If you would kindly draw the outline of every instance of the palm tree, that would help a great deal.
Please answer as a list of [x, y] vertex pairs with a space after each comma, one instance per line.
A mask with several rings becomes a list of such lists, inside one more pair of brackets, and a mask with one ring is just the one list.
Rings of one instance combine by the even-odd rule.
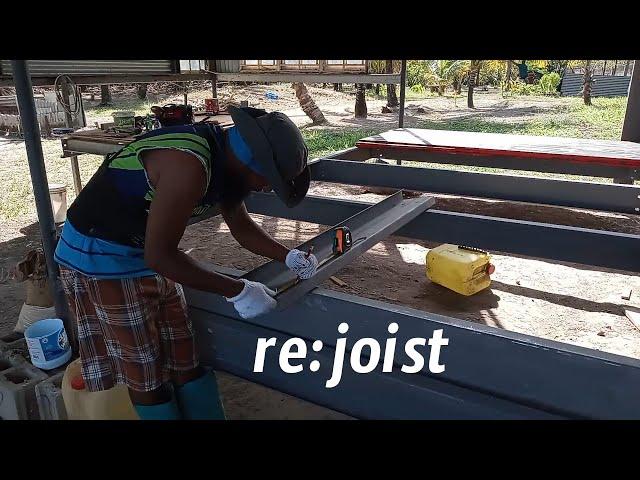
[[355, 115], [356, 118], [367, 118], [367, 108], [365, 96], [365, 88], [364, 84], [356, 84], [356, 90]]
[[148, 84], [146, 83], [139, 83], [141, 84], [137, 84], [136, 91], [137, 89], [137, 95], [140, 100], [143, 100], [147, 98], [147, 90]]
[[112, 97], [110, 92], [109, 85], [101, 85], [101, 101], [99, 105], [102, 106], [108, 106], [112, 104]]
[[482, 60], [471, 60], [470, 63], [468, 77], [468, 94], [467, 98], [468, 108], [474, 108], [473, 93], [475, 84], [479, 76], [480, 69]]
[[438, 92], [441, 96], [444, 92], [445, 85], [451, 84], [458, 94], [461, 82], [462, 73], [465, 67], [465, 61], [461, 60], [433, 60], [429, 66], [429, 80], [440, 85]]
[[[397, 107], [399, 104], [398, 99], [396, 95], [396, 88], [395, 84], [387, 84], [386, 88], [387, 92], [387, 107]], [[393, 60], [385, 60], [385, 73], [389, 74], [393, 74]]]
[[592, 105], [591, 99], [592, 81], [592, 77], [591, 60], [586, 60], [584, 70], [583, 88], [582, 92], [583, 98], [585, 105], [590, 106]]
[[326, 123], [326, 119], [311, 97], [305, 84], [301, 82], [294, 82], [292, 86], [298, 99], [300, 106], [306, 115], [312, 120], [313, 124], [321, 124]]

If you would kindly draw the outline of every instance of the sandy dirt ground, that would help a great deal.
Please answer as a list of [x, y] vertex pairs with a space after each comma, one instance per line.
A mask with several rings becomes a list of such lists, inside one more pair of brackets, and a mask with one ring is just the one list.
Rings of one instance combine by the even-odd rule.
[[[623, 314], [625, 306], [640, 307], [640, 282], [637, 276], [622, 272], [514, 256], [493, 252], [496, 268], [491, 288], [471, 297], [462, 297], [430, 282], [425, 275], [425, 254], [434, 244], [393, 236], [375, 246], [336, 275], [348, 285], [342, 288], [329, 281], [323, 287], [514, 331], [640, 359], [640, 333]], [[436, 208], [449, 210], [636, 234], [640, 233], [640, 219], [636, 216], [508, 202], [471, 199], [436, 194]], [[221, 389], [230, 418], [245, 419], [306, 418], [335, 419], [348, 417], [226, 374], [220, 374]], [[477, 93], [475, 111], [469, 113], [463, 100], [433, 98], [422, 101], [408, 101], [406, 126], [411, 126], [423, 119], [490, 115], [494, 118], [526, 119], [552, 108], [552, 101], [544, 98], [504, 100], [499, 95]], [[14, 325], [24, 298], [24, 286], [4, 279], [7, 269], [14, 265], [28, 249], [39, 245], [39, 231], [32, 211], [15, 221], [4, 222], [0, 231], [0, 335], [8, 333]], [[214, 218], [189, 227], [180, 246], [195, 257], [218, 264], [243, 269], [253, 268], [267, 260], [240, 248], [220, 219]], [[353, 118], [354, 95], [314, 87], [313, 94], [329, 122], [324, 128], [372, 127], [381, 130], [397, 126], [397, 114], [379, 114], [384, 101], [368, 100], [369, 118], [361, 121]], [[290, 87], [284, 85], [252, 86], [221, 87], [221, 98], [248, 99], [251, 105], [283, 110], [302, 128], [309, 128], [308, 119], [299, 108]], [[289, 246], [294, 246], [320, 233], [326, 226], [255, 215], [256, 220], [278, 240]], [[359, 187], [313, 182], [311, 194], [374, 202], [384, 198]], [[24, 149], [23, 142], [3, 141], [0, 145], [0, 161], [11, 156], [13, 149]], [[45, 155], [60, 155], [59, 141], [44, 141]], [[273, 103], [263, 96], [267, 90], [277, 91], [281, 98]], [[622, 300], [621, 295], [628, 286], [634, 289], [630, 300]], [[193, 101], [208, 96], [207, 91], [191, 94]], [[25, 202], [33, 202], [32, 192], [25, 192]], [[108, 116], [90, 118], [108, 122]], [[85, 182], [92, 173], [82, 171]]]

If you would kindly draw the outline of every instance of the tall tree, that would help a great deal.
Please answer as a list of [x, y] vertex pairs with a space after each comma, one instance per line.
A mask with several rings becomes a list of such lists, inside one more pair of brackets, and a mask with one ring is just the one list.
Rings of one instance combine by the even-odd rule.
[[355, 118], [367, 118], [367, 108], [365, 96], [365, 91], [364, 84], [356, 84], [356, 91], [355, 114]]
[[481, 60], [471, 60], [469, 69], [468, 80], [468, 99], [467, 97], [468, 108], [475, 108], [474, 105], [473, 94], [477, 79], [479, 78], [479, 73], [481, 64]]
[[103, 106], [107, 106], [112, 105], [112, 98], [110, 90], [109, 85], [103, 85], [105, 84], [101, 85], [101, 101], [99, 105]]
[[511, 87], [512, 66], [512, 62], [511, 60], [507, 60], [506, 76], [505, 83], [505, 90], [509, 91]]
[[[399, 104], [398, 99], [396, 95], [396, 88], [395, 84], [387, 84], [386, 88], [387, 90], [387, 107], [397, 107]], [[393, 60], [385, 60], [385, 74], [393, 74]]]
[[627, 76], [629, 69], [631, 60], [627, 60], [625, 65], [624, 72], [624, 76]]
[[584, 104], [588, 106], [592, 105], [591, 99], [592, 81], [592, 70], [591, 61], [587, 60], [585, 63], [584, 72], [583, 85], [583, 89], [582, 93], [584, 102]]
[[144, 100], [147, 98], [147, 92], [148, 84], [144, 83], [139, 83], [141, 84], [137, 84], [137, 95], [139, 99]]
[[321, 110], [317, 106], [309, 93], [305, 84], [301, 82], [294, 82], [292, 86], [298, 99], [300, 106], [306, 115], [312, 120], [313, 124], [322, 124], [327, 122]]

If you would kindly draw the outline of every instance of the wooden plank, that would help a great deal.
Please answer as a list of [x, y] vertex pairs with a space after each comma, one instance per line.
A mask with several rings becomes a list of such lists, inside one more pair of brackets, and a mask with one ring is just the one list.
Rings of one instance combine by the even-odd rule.
[[341, 287], [343, 287], [347, 286], [347, 283], [343, 281], [339, 278], [335, 276], [331, 276], [330, 279], [332, 282]]
[[640, 144], [626, 141], [602, 140], [554, 137], [474, 132], [465, 132], [442, 130], [414, 129], [408, 128], [391, 130], [359, 140], [355, 145], [359, 148], [379, 148], [405, 150], [422, 150], [426, 152], [475, 155], [485, 156], [496, 155], [535, 158], [583, 163], [592, 163], [636, 168], [640, 167]]
[[631, 307], [627, 307], [626, 309], [625, 307], [625, 315], [638, 330], [640, 330], [640, 312], [636, 309], [632, 309]]

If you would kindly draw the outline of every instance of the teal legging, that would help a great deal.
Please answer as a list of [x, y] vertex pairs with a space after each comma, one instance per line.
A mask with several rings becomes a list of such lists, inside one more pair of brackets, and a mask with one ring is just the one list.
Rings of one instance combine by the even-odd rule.
[[212, 371], [207, 371], [204, 375], [181, 386], [177, 386], [175, 390], [179, 407], [183, 418], [189, 420], [226, 420], [224, 410], [219, 394], [215, 373]]
[[182, 419], [175, 397], [172, 396], [171, 400], [165, 403], [153, 405], [142, 405], [134, 404], [134, 408], [141, 420], [178, 420]]

